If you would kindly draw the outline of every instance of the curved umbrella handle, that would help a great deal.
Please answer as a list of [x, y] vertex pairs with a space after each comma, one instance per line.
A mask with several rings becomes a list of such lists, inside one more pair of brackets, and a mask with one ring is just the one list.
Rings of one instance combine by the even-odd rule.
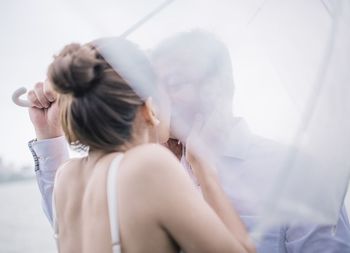
[[31, 103], [30, 105], [29, 101], [20, 98], [20, 96], [21, 96], [27, 92], [27, 89], [23, 87], [19, 88], [20, 89], [15, 90], [12, 96], [12, 101], [17, 105], [23, 107], [31, 107]]

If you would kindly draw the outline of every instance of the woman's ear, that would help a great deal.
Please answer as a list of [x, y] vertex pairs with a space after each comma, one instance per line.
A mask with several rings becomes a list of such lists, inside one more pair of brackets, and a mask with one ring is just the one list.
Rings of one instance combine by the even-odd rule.
[[156, 116], [155, 111], [155, 109], [152, 98], [150, 97], [149, 96], [145, 102], [144, 107], [142, 112], [144, 117], [146, 121], [147, 122], [151, 124], [152, 126], [156, 126], [159, 125], [160, 121], [159, 120]]

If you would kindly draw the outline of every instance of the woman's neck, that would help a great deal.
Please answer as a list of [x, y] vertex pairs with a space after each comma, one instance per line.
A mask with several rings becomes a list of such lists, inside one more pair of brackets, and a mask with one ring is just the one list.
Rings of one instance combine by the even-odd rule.
[[145, 133], [137, 135], [134, 136], [131, 141], [128, 142], [115, 148], [115, 150], [107, 151], [99, 149], [97, 149], [89, 150], [88, 155], [88, 159], [93, 162], [93, 161], [97, 161], [103, 157], [109, 154], [119, 152], [124, 153], [133, 148], [140, 145], [151, 142], [156, 142], [156, 138], [154, 136], [154, 141], [150, 133]]

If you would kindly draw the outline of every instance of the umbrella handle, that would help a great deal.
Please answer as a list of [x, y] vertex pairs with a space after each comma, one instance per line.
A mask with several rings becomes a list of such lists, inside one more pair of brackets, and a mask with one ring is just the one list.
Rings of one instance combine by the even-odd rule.
[[17, 105], [21, 107], [32, 107], [29, 101], [24, 99], [21, 99], [20, 96], [21, 96], [27, 92], [27, 89], [23, 87], [21, 87], [14, 91], [13, 95], [12, 96], [12, 101]]

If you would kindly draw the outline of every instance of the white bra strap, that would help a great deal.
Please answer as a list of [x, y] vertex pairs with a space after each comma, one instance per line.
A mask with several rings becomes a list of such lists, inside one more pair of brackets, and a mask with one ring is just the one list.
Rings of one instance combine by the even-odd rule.
[[118, 220], [118, 206], [117, 195], [118, 197], [117, 189], [117, 185], [118, 169], [121, 161], [123, 157], [123, 153], [115, 157], [110, 166], [108, 170], [107, 183], [107, 199], [108, 203], [109, 218], [111, 233], [112, 245], [113, 249], [113, 253], [117, 253], [121, 252], [120, 245], [120, 240]]

